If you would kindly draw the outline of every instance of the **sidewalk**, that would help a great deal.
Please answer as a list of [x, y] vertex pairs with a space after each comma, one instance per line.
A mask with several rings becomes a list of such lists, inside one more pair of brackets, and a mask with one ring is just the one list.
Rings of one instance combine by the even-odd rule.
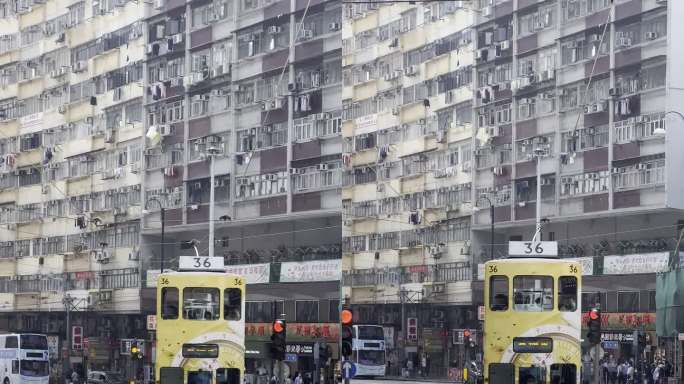
[[419, 376], [414, 377], [392, 376], [385, 376], [381, 377], [376, 377], [373, 379], [380, 381], [380, 380], [395, 381], [415, 382], [438, 383], [444, 383], [459, 384], [463, 381], [452, 380], [445, 378], [427, 378]]

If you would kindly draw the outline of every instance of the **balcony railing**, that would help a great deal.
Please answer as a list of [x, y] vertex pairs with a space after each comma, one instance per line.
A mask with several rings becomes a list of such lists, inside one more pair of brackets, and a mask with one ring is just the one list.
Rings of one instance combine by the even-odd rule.
[[126, 269], [119, 269], [96, 272], [85, 272], [54, 274], [49, 276], [43, 275], [21, 275], [13, 277], [4, 277], [0, 278], [0, 293], [28, 293], [51, 292], [62, 292], [75, 289], [112, 289], [133, 288], [140, 287], [139, 271], [135, 268], [128, 268]]
[[631, 189], [661, 185], [665, 183], [665, 166], [661, 167], [657, 167], [645, 169], [625, 171], [614, 175], [614, 182], [615, 190], [620, 190]]
[[342, 181], [343, 173], [342, 169], [336, 169], [332, 170], [329, 170], [296, 175], [294, 179], [294, 192], [296, 193], [328, 188], [338, 187], [342, 186]]
[[345, 286], [359, 287], [366, 286], [398, 285], [412, 283], [445, 283], [471, 280], [472, 269], [469, 262], [458, 262], [433, 265], [426, 265], [399, 267], [380, 269], [366, 269], [347, 271], [343, 272], [343, 282]]
[[250, 249], [242, 251], [228, 251], [225, 256], [225, 262], [229, 265], [254, 264], [262, 263], [283, 262], [306, 261], [340, 259], [342, 256], [342, 249], [340, 244], [326, 244], [317, 246], [287, 247], [273, 249]]

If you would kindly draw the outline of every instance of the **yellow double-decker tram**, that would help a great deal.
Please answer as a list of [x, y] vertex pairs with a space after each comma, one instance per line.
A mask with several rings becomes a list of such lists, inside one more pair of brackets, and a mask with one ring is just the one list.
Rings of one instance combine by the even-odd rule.
[[245, 337], [244, 303], [245, 293], [245, 281], [243, 277], [225, 273], [222, 257], [181, 257], [179, 261], [179, 271], [162, 273], [157, 279], [157, 329], [156, 358], [156, 383], [167, 384], [240, 384], [244, 373]]
[[581, 308], [580, 304], [581, 266], [577, 261], [543, 258], [510, 258], [485, 262], [485, 295], [484, 352], [484, 382], [493, 384], [532, 383], [575, 384], [580, 383], [581, 355]]

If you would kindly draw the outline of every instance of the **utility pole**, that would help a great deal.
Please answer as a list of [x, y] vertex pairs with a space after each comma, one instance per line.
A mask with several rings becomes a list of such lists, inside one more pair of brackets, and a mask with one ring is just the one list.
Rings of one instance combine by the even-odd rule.
[[215, 256], [215, 251], [214, 253], [215, 245], [214, 216], [215, 202], [215, 158], [220, 152], [219, 148], [213, 145], [212, 146], [213, 142], [208, 144], [207, 150], [207, 154], [210, 158], [210, 188], [209, 221], [209, 239], [208, 256], [211, 257]]
[[404, 344], [404, 348], [402, 348], [401, 352], [402, 360], [400, 361], [404, 361], [406, 356], [405, 355], [407, 334], [406, 329], [407, 331], [405, 303], [406, 299], [406, 290], [400, 289], [399, 293], [400, 297], [401, 309], [401, 334], [400, 334]]
[[548, 153], [546, 148], [543, 145], [543, 139], [541, 136], [536, 138], [537, 143], [532, 156], [536, 158], [536, 195], [537, 193], [536, 202], [536, 228], [535, 233], [532, 239], [532, 242], [541, 241], [541, 206], [542, 202], [541, 195], [541, 159]]
[[70, 313], [73, 301], [73, 298], [69, 294], [65, 294], [65, 295], [62, 301], [65, 307], [66, 317], [66, 355], [63, 366], [63, 375], [66, 379], [71, 367], [70, 360], [70, 355], [72, 346], [71, 343], [71, 330]]

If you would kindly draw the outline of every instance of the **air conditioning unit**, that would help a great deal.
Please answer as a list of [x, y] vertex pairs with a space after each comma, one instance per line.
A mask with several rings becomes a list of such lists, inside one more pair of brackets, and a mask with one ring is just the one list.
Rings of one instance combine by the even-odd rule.
[[325, 171], [329, 169], [329, 165], [327, 164], [318, 164], [318, 170], [321, 171]]
[[499, 176], [503, 175], [503, 167], [493, 167], [492, 171], [494, 175]]
[[396, 106], [392, 108], [392, 115], [399, 116], [401, 112], [401, 108], [398, 106]]
[[96, 262], [104, 264], [109, 262], [110, 260], [110, 254], [106, 250], [102, 250], [100, 251], [96, 251], [95, 254], [95, 258]]
[[114, 179], [116, 176], [115, 170], [113, 169], [106, 169], [102, 171], [101, 175], [101, 179], [103, 180], [107, 180]]
[[636, 165], [636, 169], [639, 170], [646, 170], [647, 168], [646, 164], [640, 163]]
[[301, 39], [308, 40], [308, 39], [312, 39], [314, 35], [312, 30], [302, 30], [301, 33]]
[[329, 30], [332, 31], [338, 31], [342, 29], [341, 23], [330, 23], [329, 26]]
[[78, 73], [87, 70], [87, 61], [82, 60], [77, 62], [73, 65], [73, 69], [72, 69], [74, 73]]
[[500, 49], [502, 50], [506, 50], [510, 49], [510, 41], [506, 40], [501, 42], [500, 43]]
[[159, 134], [163, 137], [169, 136], [173, 135], [174, 131], [170, 125], [159, 125], [158, 128]]
[[650, 40], [654, 40], [658, 38], [658, 33], [656, 32], [647, 32], [646, 34], [646, 38]]
[[41, 190], [42, 194], [48, 194], [49, 192], [49, 185], [42, 185]]
[[177, 44], [181, 43], [183, 39], [183, 34], [181, 33], [179, 33], [172, 36], [171, 39], [173, 43], [173, 44]]
[[405, 75], [409, 77], [414, 76], [418, 74], [418, 68], [416, 65], [412, 65], [408, 67], [405, 72]]
[[154, 8], [158, 10], [164, 7], [165, 0], [154, 0]]
[[67, 106], [65, 105], [60, 105], [58, 108], [58, 113], [63, 114], [65, 114], [67, 111]]
[[110, 143], [110, 144], [115, 142], [115, 138], [114, 131], [110, 129], [106, 129], [105, 132], [104, 139], [105, 143]]

